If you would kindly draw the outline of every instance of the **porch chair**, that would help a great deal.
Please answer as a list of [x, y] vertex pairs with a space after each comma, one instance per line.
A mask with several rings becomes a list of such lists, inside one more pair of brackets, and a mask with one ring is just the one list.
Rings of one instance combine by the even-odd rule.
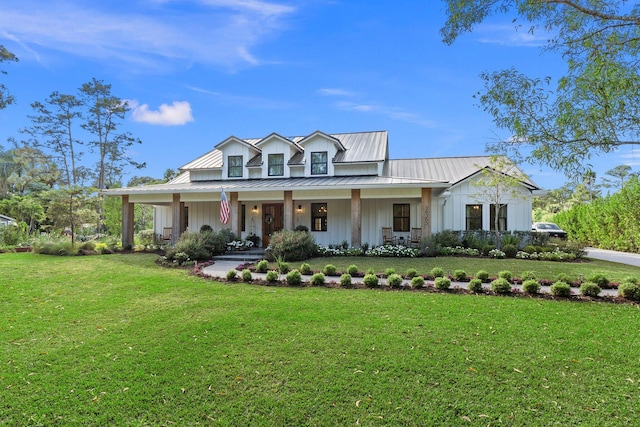
[[422, 229], [420, 228], [412, 228], [411, 230], [411, 234], [409, 244], [409, 246], [413, 247], [420, 248], [421, 244], [422, 236]]
[[172, 227], [165, 227], [163, 228], [162, 241], [166, 242], [172, 240]]
[[391, 227], [382, 227], [383, 242], [383, 245], [390, 244], [396, 244], [396, 237], [393, 235]]

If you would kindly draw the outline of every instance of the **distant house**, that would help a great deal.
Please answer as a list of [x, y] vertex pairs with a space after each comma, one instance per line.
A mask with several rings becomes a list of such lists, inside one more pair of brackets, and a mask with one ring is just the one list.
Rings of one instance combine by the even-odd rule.
[[[215, 230], [228, 228], [243, 238], [253, 234], [261, 238], [261, 246], [266, 246], [272, 233], [284, 229], [292, 230], [299, 226], [307, 227], [320, 245], [346, 241], [352, 246], [383, 244], [383, 228], [390, 229], [391, 238], [397, 242], [408, 242], [413, 231], [424, 237], [443, 230], [491, 229], [493, 225], [491, 204], [477, 202], [478, 188], [471, 184], [490, 163], [490, 156], [405, 159], [391, 160], [388, 156], [388, 135], [386, 131], [334, 134], [317, 131], [307, 136], [286, 137], [273, 133], [263, 138], [243, 139], [232, 136], [215, 145], [212, 150], [179, 168], [182, 173], [175, 179], [165, 184], [105, 190], [106, 195], [123, 196], [123, 244], [133, 243], [133, 207], [135, 203], [154, 204], [154, 228], [157, 234], [175, 242], [181, 233], [188, 229], [195, 231], [208, 224]], [[526, 178], [519, 187], [520, 196], [512, 198], [501, 212], [500, 227], [506, 230], [531, 230], [531, 195], [540, 189]], [[230, 213], [228, 223], [221, 222], [221, 198], [223, 189], [229, 203]]]
[[12, 224], [16, 225], [16, 220], [10, 217], [0, 214], [0, 227], [6, 226]]

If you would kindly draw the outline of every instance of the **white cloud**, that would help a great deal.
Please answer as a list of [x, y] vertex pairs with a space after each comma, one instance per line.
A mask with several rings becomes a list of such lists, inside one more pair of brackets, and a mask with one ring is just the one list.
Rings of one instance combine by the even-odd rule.
[[629, 166], [640, 166], [640, 149], [630, 149], [628, 153], [622, 154], [620, 156], [623, 160], [623, 164], [625, 164]]
[[175, 101], [170, 105], [162, 103], [156, 111], [150, 110], [147, 104], [138, 105], [135, 101], [129, 101], [129, 104], [132, 108], [132, 116], [135, 121], [157, 125], [172, 126], [183, 125], [194, 120], [192, 115], [190, 103], [186, 101]]
[[546, 44], [552, 35], [537, 27], [534, 32], [529, 32], [529, 28], [524, 26], [516, 28], [515, 26], [507, 25], [481, 24], [474, 32], [478, 37], [478, 41], [482, 43], [505, 45], [505, 46], [540, 47]]
[[351, 92], [347, 90], [336, 88], [323, 88], [318, 90], [317, 89], [317, 93], [324, 96], [352, 96], [355, 95]]
[[415, 113], [406, 111], [397, 107], [390, 107], [378, 104], [359, 104], [344, 101], [336, 103], [337, 107], [344, 110], [355, 111], [365, 113], [378, 114], [396, 120], [414, 124], [427, 128], [436, 128], [437, 124], [435, 121], [423, 118], [419, 115]]
[[0, 2], [0, 40], [13, 40], [24, 52], [17, 52], [21, 59], [36, 58], [53, 53], [62, 53], [115, 65], [127, 64], [132, 71], [162, 70], [166, 68], [187, 67], [197, 63], [232, 69], [260, 64], [260, 60], [251, 52], [255, 47], [285, 30], [284, 19], [296, 11], [290, 6], [254, 0], [196, 0], [184, 2], [164, 1], [133, 3], [121, 8], [107, 3], [78, 0], [53, 0], [49, 2], [23, 0], [19, 2]]

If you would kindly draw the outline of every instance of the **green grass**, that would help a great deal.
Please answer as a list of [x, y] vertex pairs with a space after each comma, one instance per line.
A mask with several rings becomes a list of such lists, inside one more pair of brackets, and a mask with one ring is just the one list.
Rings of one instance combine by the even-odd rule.
[[[492, 276], [497, 276], [501, 270], [510, 270], [516, 278], [524, 271], [533, 271], [538, 279], [545, 279], [554, 280], [559, 273], [566, 273], [574, 280], [578, 280], [581, 276], [587, 278], [596, 273], [603, 273], [610, 281], [619, 282], [630, 276], [640, 277], [640, 271], [637, 267], [597, 260], [585, 260], [577, 262], [559, 262], [511, 259], [496, 259], [465, 257], [438, 257], [404, 258], [352, 257], [326, 257], [307, 260], [313, 270], [321, 271], [327, 264], [335, 265], [338, 271], [346, 271], [350, 264], [355, 264], [362, 273], [371, 268], [378, 272], [382, 273], [391, 266], [398, 273], [404, 274], [409, 268], [414, 268], [422, 275], [429, 274], [432, 268], [439, 267], [443, 269], [446, 274], [451, 274], [457, 269], [463, 269], [470, 277], [480, 270], [485, 270]], [[290, 263], [291, 268], [299, 268], [301, 263]], [[271, 263], [269, 267], [275, 267], [276, 263]]]
[[638, 306], [419, 292], [272, 287], [242, 284], [222, 284], [190, 276], [185, 271], [157, 268], [154, 256], [138, 254], [64, 258], [27, 254], [1, 254], [0, 259], [0, 363], [0, 425], [368, 425], [636, 425], [640, 415], [640, 342], [637, 338], [640, 316]]

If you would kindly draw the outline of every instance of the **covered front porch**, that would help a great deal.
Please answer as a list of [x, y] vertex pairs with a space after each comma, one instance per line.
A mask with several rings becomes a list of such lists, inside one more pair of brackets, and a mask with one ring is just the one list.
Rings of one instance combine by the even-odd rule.
[[412, 229], [419, 229], [422, 237], [431, 236], [434, 224], [441, 215], [441, 210], [433, 203], [434, 193], [442, 190], [416, 186], [401, 188], [368, 187], [360, 188], [285, 189], [281, 190], [248, 188], [235, 191], [226, 184], [225, 191], [230, 209], [230, 218], [226, 224], [221, 222], [220, 215], [222, 186], [213, 191], [199, 192], [188, 191], [154, 194], [122, 194], [123, 246], [133, 245], [133, 211], [136, 203], [154, 204], [154, 230], [157, 235], [164, 236], [167, 243], [175, 243], [184, 231], [198, 231], [204, 225], [210, 225], [214, 230], [229, 229], [242, 239], [252, 236], [259, 238], [258, 247], [267, 247], [271, 234], [283, 229], [292, 230], [302, 226], [312, 233], [317, 243], [326, 245], [346, 242], [352, 247], [360, 247], [364, 244], [379, 245], [383, 243], [382, 228], [391, 228], [395, 242], [410, 242]]

